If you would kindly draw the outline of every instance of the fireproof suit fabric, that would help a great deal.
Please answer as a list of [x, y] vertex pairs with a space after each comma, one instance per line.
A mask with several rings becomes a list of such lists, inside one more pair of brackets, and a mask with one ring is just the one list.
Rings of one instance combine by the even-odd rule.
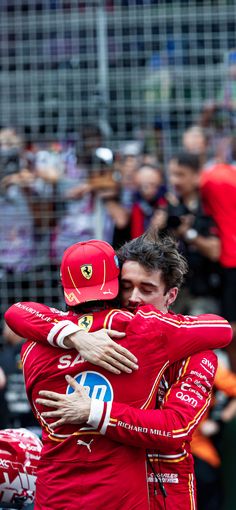
[[[71, 509], [75, 500], [81, 502], [80, 508], [98, 509], [101, 500], [101, 506], [113, 509], [118, 508], [145, 508], [145, 495], [140, 499], [139, 485], [142, 485], [140, 475], [143, 480], [143, 450], [134, 458], [137, 449], [124, 447], [100, 436], [96, 432], [69, 429], [61, 431], [54, 438], [50, 426], [44, 422], [45, 432], [44, 461], [40, 464], [38, 484], [39, 492], [44, 498], [50, 498], [50, 509], [65, 508], [68, 504], [68, 494], [72, 494]], [[203, 316], [199, 319], [159, 313], [149, 306], [141, 309], [128, 327], [133, 343], [128, 336], [122, 343], [129, 348], [139, 357], [141, 352], [144, 364], [136, 374], [116, 376], [106, 373], [114, 393], [113, 398], [144, 409], [153, 404], [155, 393], [155, 383], [159, 383], [160, 377], [170, 358], [173, 363], [176, 354], [182, 355], [184, 349], [192, 350], [196, 347], [200, 336], [202, 342], [208, 342], [207, 346], [213, 346], [214, 338], [218, 334], [221, 338], [221, 345], [230, 341], [231, 331], [227, 322], [217, 316]], [[28, 343], [24, 350], [23, 360], [28, 392], [33, 406], [39, 390], [48, 387], [60, 392], [69, 391], [64, 381], [60, 382], [63, 374], [79, 375], [79, 382], [89, 386], [88, 373], [94, 372], [97, 378], [99, 374], [105, 377], [102, 371], [89, 370], [90, 365], [83, 361], [75, 351], [69, 351], [64, 355], [57, 349], [46, 348], [34, 343]], [[57, 311], [51, 311], [46, 306], [31, 304], [16, 304], [5, 314], [9, 326], [16, 330], [20, 317], [24, 325], [22, 329], [27, 328], [27, 314], [34, 318], [34, 327], [49, 338], [51, 343], [55, 341], [61, 342], [63, 328], [67, 330], [73, 326], [72, 322], [93, 326], [91, 330], [104, 326], [124, 330], [125, 322], [130, 321], [131, 314], [122, 315], [118, 310], [112, 313], [103, 312], [102, 323], [97, 323], [94, 315], [80, 317], [70, 312], [63, 324], [55, 321], [66, 318]], [[159, 350], [163, 353], [158, 355], [159, 371], [152, 383], [154, 359]], [[111, 401], [104, 404], [104, 414], [101, 419], [106, 423], [110, 413]], [[146, 389], [146, 378], [149, 379], [149, 394], [140, 396], [141, 387]], [[130, 481], [137, 470], [139, 475], [134, 488]], [[155, 447], [158, 447], [157, 440], [162, 440], [165, 435], [165, 428], [163, 432], [156, 436]], [[168, 340], [167, 332], [173, 339], [173, 347], [174, 355], [170, 351], [171, 344]], [[40, 486], [40, 468], [44, 482], [40, 493]], [[88, 475], [89, 485], [86, 485], [85, 464]], [[35, 508], [46, 509], [49, 502]], [[63, 495], [67, 498], [64, 507], [62, 507]], [[138, 331], [139, 342], [133, 340]], [[40, 418], [41, 410], [35, 408], [36, 412]], [[93, 392], [96, 387], [105, 385], [93, 384]], [[98, 471], [101, 483], [98, 490]], [[125, 502], [121, 502], [122, 494], [125, 494]], [[76, 490], [76, 497], [74, 500], [73, 485]], [[110, 476], [101, 477], [106, 471]], [[122, 328], [119, 327], [119, 316], [122, 324]], [[96, 403], [103, 403], [97, 397]], [[32, 325], [28, 330], [32, 335]], [[67, 455], [72, 449], [72, 457]], [[100, 463], [96, 471], [96, 461]], [[125, 461], [127, 469], [122, 469]], [[68, 474], [71, 480], [67, 485]], [[138, 397], [134, 394], [138, 388]], [[52, 502], [52, 493], [56, 499]], [[18, 335], [23, 333], [17, 329]], [[175, 342], [179, 342], [177, 350]], [[131, 477], [127, 475], [130, 469]], [[66, 479], [66, 484], [60, 483]], [[125, 488], [122, 492], [122, 482]], [[45, 471], [47, 475], [45, 485]], [[63, 463], [64, 458], [69, 460]], [[211, 323], [212, 329], [208, 329]]]
[[[192, 435], [210, 405], [212, 388], [217, 367], [217, 357], [212, 351], [206, 351], [194, 355], [182, 362], [182, 366], [178, 362], [168, 369], [164, 380], [165, 385], [168, 389], [164, 398], [160, 404], [163, 411], [175, 413], [180, 417], [181, 428], [173, 429], [173, 435], [177, 441], [182, 442], [182, 446], [178, 445], [171, 451], [171, 455], [166, 454], [160, 450], [157, 452], [149, 452], [149, 458], [152, 464], [156, 466], [156, 470], [159, 474], [166, 490], [167, 496], [164, 507], [164, 501], [160, 490], [155, 495], [155, 488], [153, 485], [152, 478], [148, 477], [149, 483], [149, 490], [151, 506], [151, 510], [195, 510], [197, 509], [197, 503], [196, 484], [193, 457], [191, 451], [191, 441]], [[172, 482], [174, 477], [175, 483]]]
[[[154, 510], [192, 510], [196, 508], [196, 494], [193, 459], [190, 449], [190, 442], [193, 433], [208, 408], [211, 398], [211, 392], [217, 365], [217, 359], [213, 351], [205, 351], [194, 355], [183, 361], [175, 364], [167, 370], [161, 381], [158, 393], [158, 403], [161, 409], [141, 411], [113, 401], [109, 419], [105, 428], [99, 417], [105, 404], [93, 402], [89, 420], [89, 425], [96, 426], [99, 422], [103, 433], [113, 440], [120, 441], [126, 444], [139, 445], [148, 448], [148, 473], [150, 508]], [[168, 497], [164, 497], [162, 488], [159, 486], [158, 479], [160, 479]]]
[[[76, 508], [94, 510], [106, 507], [111, 509], [115, 508], [147, 509], [149, 505], [146, 481], [145, 454], [142, 449], [131, 447], [126, 447], [103, 437], [90, 427], [66, 426], [60, 427], [54, 431], [50, 427], [50, 421], [42, 420], [41, 413], [44, 408], [36, 404], [39, 390], [49, 388], [64, 393], [70, 392], [70, 388], [66, 382], [64, 376], [69, 373], [85, 386], [90, 387], [91, 395], [110, 401], [116, 393], [121, 399], [122, 389], [116, 385], [117, 376], [112, 376], [108, 379], [104, 370], [97, 371], [95, 367], [82, 359], [75, 350], [62, 351], [61, 349], [33, 342], [26, 342], [22, 352], [22, 359], [27, 393], [34, 411], [43, 428], [43, 449], [38, 471], [35, 510]], [[150, 404], [155, 395], [159, 369], [166, 363], [166, 354], [162, 348], [162, 352], [153, 371], [149, 369], [150, 358], [147, 352], [147, 359], [141, 368], [144, 378], [139, 378], [143, 389], [138, 388], [138, 380], [128, 385], [127, 399], [132, 401], [134, 405], [147, 405], [146, 401]], [[115, 317], [112, 323], [119, 330], [129, 326], [132, 314], [113, 311]], [[91, 315], [95, 329], [102, 327], [108, 311]], [[136, 351], [139, 341], [137, 336], [137, 341], [132, 342]], [[153, 335], [153, 341], [152, 356], [156, 349]], [[114, 488], [111, 499], [111, 486]]]
[[[191, 316], [185, 316], [171, 312], [166, 313], [156, 310], [156, 308], [150, 305], [145, 305], [138, 308], [141, 319], [143, 310], [144, 316], [148, 321], [140, 321], [140, 326], [148, 329], [155, 326], [158, 337], [162, 339], [165, 343], [165, 348], [168, 353], [170, 365], [177, 360], [183, 359], [188, 355], [207, 349], [219, 349], [229, 344], [232, 338], [232, 328], [226, 319], [214, 314], [204, 314], [197, 317]], [[83, 314], [80, 316], [73, 312], [64, 312], [55, 308], [51, 308], [45, 305], [33, 302], [18, 302], [10, 307], [5, 314], [5, 319], [10, 328], [21, 337], [57, 347], [64, 347], [63, 341], [66, 336], [82, 329], [88, 331], [95, 331], [93, 314]], [[111, 329], [114, 316], [119, 316], [120, 310], [106, 310], [104, 313], [104, 321], [102, 327]], [[126, 317], [134, 317], [131, 313], [126, 311]]]

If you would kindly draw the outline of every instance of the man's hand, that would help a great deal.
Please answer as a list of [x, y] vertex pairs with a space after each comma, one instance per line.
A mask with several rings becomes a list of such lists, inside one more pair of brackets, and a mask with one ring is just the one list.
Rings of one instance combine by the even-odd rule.
[[122, 372], [130, 373], [134, 370], [138, 370], [137, 358], [129, 351], [111, 338], [115, 338], [119, 339], [124, 337], [125, 333], [112, 330], [101, 329], [96, 332], [90, 333], [81, 330], [70, 335], [64, 339], [65, 345], [69, 347], [74, 348], [79, 352], [84, 359], [115, 374], [119, 374]]
[[43, 418], [54, 418], [57, 420], [49, 424], [52, 429], [65, 424], [79, 424], [84, 423], [88, 420], [90, 412], [91, 400], [85, 388], [76, 382], [77, 381], [68, 375], [65, 377], [69, 385], [74, 389], [74, 392], [68, 395], [58, 393], [50, 391], [39, 391], [40, 398], [36, 399], [36, 403], [43, 405], [47, 407], [55, 408], [55, 410], [41, 413]]

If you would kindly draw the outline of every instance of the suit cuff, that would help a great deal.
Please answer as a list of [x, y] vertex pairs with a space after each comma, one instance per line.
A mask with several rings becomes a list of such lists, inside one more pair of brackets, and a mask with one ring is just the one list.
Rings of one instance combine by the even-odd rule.
[[104, 402], [97, 399], [91, 399], [91, 403], [90, 414], [87, 423], [94, 428], [100, 431], [101, 434], [105, 434], [107, 427], [109, 423], [112, 404], [112, 402]]

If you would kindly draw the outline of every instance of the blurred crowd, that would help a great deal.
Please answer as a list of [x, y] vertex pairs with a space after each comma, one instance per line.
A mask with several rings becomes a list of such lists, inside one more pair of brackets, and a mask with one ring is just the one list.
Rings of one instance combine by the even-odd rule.
[[[25, 395], [20, 359], [20, 350], [23, 340], [9, 330], [3, 322], [3, 313], [15, 301], [38, 301], [59, 307], [63, 304], [58, 300], [59, 264], [64, 250], [73, 243], [94, 238], [103, 239], [117, 248], [127, 241], [140, 235], [151, 225], [162, 236], [168, 233], [178, 239], [180, 251], [186, 256], [189, 266], [188, 276], [174, 310], [182, 314], [218, 313], [227, 318], [236, 333], [236, 168], [235, 139], [230, 133], [218, 129], [216, 108], [214, 104], [207, 104], [196, 123], [185, 130], [178, 148], [168, 159], [164, 158], [159, 129], [154, 130], [151, 147], [144, 137], [124, 142], [116, 150], [112, 150], [97, 126], [86, 126], [74, 142], [34, 144], [27, 144], [14, 128], [5, 128], [0, 131], [0, 279], [1, 309], [0, 391], [1, 409], [0, 427], [36, 427]], [[199, 490], [199, 509], [218, 510], [235, 508], [236, 497], [233, 479], [236, 471], [234, 463], [234, 449], [236, 426], [236, 339], [226, 351], [219, 352], [219, 367], [215, 383], [215, 395], [209, 415], [202, 423], [194, 436], [192, 447], [196, 462], [196, 471]]]

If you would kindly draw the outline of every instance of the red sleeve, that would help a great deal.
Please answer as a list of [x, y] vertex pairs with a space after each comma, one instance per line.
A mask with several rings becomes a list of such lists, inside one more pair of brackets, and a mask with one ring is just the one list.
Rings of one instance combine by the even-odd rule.
[[51, 308], [45, 305], [33, 302], [18, 302], [10, 307], [5, 314], [5, 319], [9, 327], [17, 334], [23, 338], [46, 344], [48, 343], [52, 346], [66, 348], [63, 343], [64, 338], [68, 335], [78, 331], [82, 329], [86, 329], [81, 322], [83, 318], [86, 318], [89, 331], [95, 331], [104, 327], [105, 328], [115, 329], [119, 331], [124, 331], [134, 315], [127, 311], [122, 311], [113, 309], [109, 311], [105, 310], [89, 315], [84, 314], [80, 316], [71, 312], [64, 312], [54, 308]]
[[196, 316], [187, 316], [177, 315], [173, 313], [163, 313], [148, 305], [147, 305], [140, 308], [132, 322], [132, 329], [141, 334], [152, 332], [161, 331], [163, 343], [164, 343], [170, 365], [177, 361], [185, 358], [197, 352], [210, 349], [221, 348], [229, 344], [232, 338], [232, 329], [227, 320], [217, 315], [211, 314], [207, 314]]
[[5, 319], [9, 327], [17, 334], [23, 338], [41, 342], [46, 344], [48, 343], [56, 347], [61, 346], [61, 342], [64, 337], [80, 329], [78, 325], [78, 320], [73, 323], [72, 318], [68, 319], [68, 312], [62, 312], [54, 308], [51, 308], [45, 305], [33, 302], [18, 302], [10, 307], [5, 314]]
[[[216, 315], [204, 315], [197, 317], [191, 317], [159, 312], [153, 307], [149, 305], [139, 309], [135, 317], [130, 321], [133, 315], [128, 312], [121, 312], [117, 310], [111, 320], [106, 321], [108, 328], [112, 323], [114, 328], [117, 326], [119, 313], [124, 326], [130, 323], [129, 331], [134, 335], [141, 335], [145, 338], [152, 334], [158, 333], [157, 338], [161, 336], [164, 344], [168, 360], [171, 364], [196, 352], [207, 349], [221, 348], [230, 343], [232, 336], [232, 330], [228, 322], [224, 319]], [[80, 329], [78, 325], [78, 316], [73, 314], [69, 314], [41, 304], [31, 302], [27, 303], [23, 303], [19, 302], [9, 308], [5, 314], [5, 319], [10, 328], [21, 337], [45, 343], [49, 342], [53, 346], [63, 346], [62, 342], [64, 337]], [[124, 320], [123, 315], [124, 313], [128, 316]], [[100, 324], [98, 328], [104, 326]]]
[[194, 355], [181, 363], [178, 378], [175, 370], [175, 381], [170, 381], [171, 387], [166, 395], [161, 409], [155, 410], [146, 410], [138, 409], [114, 402], [112, 404], [100, 403], [92, 407], [89, 420], [90, 425], [99, 427], [100, 432], [111, 439], [126, 444], [146, 448], [153, 448], [163, 452], [174, 451], [180, 448], [185, 441], [190, 441], [193, 433], [206, 411], [210, 403], [212, 387], [217, 366], [217, 357], [211, 350]]
[[166, 345], [169, 354], [170, 364], [172, 364], [177, 360], [181, 359], [200, 351], [220, 348], [224, 347], [230, 343], [232, 339], [232, 329], [228, 321], [218, 315], [210, 314], [195, 316], [188, 316], [174, 315], [165, 321], [164, 330]]

